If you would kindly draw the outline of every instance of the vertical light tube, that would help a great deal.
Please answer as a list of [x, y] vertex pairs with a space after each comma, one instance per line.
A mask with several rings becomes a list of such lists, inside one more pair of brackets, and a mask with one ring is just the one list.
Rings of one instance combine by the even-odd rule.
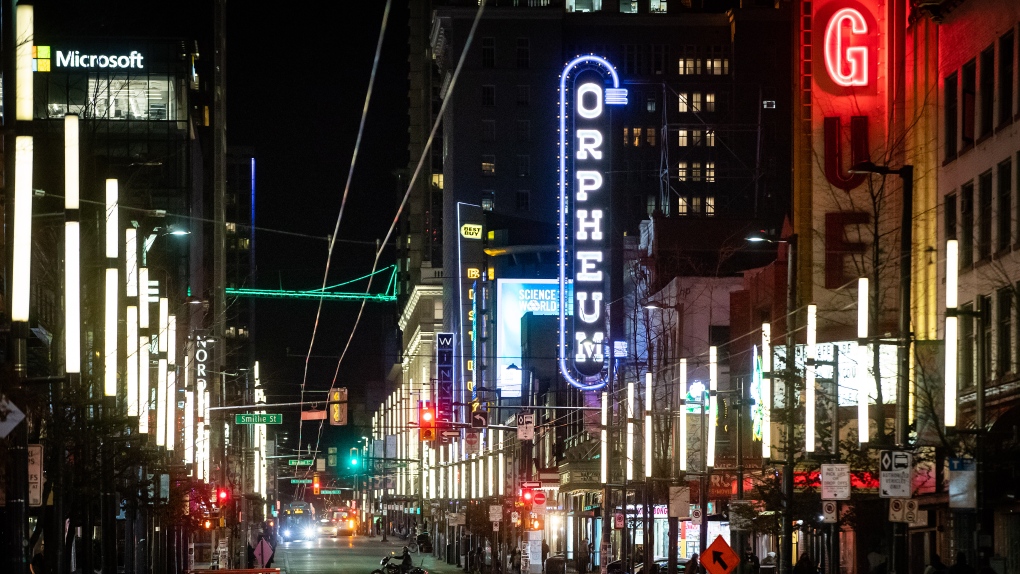
[[867, 366], [871, 360], [867, 342], [869, 335], [869, 311], [868, 307], [869, 295], [869, 282], [867, 278], [863, 277], [858, 280], [858, 337], [859, 341], [856, 351], [857, 367], [856, 388], [856, 397], [858, 409], [858, 439], [860, 444], [868, 443], [870, 432], [868, 405], [869, 370]]
[[176, 365], [176, 341], [176, 315], [168, 315], [167, 320], [167, 327], [166, 331], [167, 335], [167, 351], [166, 349], [168, 364], [171, 365]]
[[79, 184], [79, 132], [78, 115], [68, 114], [65, 118], [65, 244], [64, 259], [65, 281], [65, 369], [67, 373], [80, 373], [81, 347], [80, 322], [80, 261]]
[[125, 241], [126, 297], [134, 297], [138, 296], [138, 276], [137, 253], [137, 230], [132, 227], [128, 227], [125, 231]]
[[652, 373], [646, 373], [645, 382], [645, 403], [644, 424], [645, 428], [644, 437], [645, 441], [644, 448], [644, 475], [647, 479], [652, 477], [652, 460], [653, 456], [652, 441], [652, 411], [653, 401], [652, 392]]
[[627, 384], [627, 412], [626, 435], [627, 439], [626, 450], [626, 480], [631, 481], [634, 477], [634, 437], [635, 391], [635, 385], [632, 381]]
[[195, 422], [194, 417], [195, 399], [193, 390], [186, 390], [185, 395], [184, 428], [184, 462], [187, 464], [193, 464], [195, 459], [194, 456], [194, 426]]
[[706, 465], [709, 467], [714, 467], [717, 420], [717, 401], [718, 381], [717, 346], [710, 346], [709, 351], [709, 371], [710, 387], [708, 432], [706, 450]]
[[126, 315], [126, 329], [127, 333], [126, 344], [126, 351], [127, 363], [126, 367], [127, 383], [127, 416], [138, 416], [138, 399], [139, 355], [138, 357], [139, 343], [137, 321], [138, 307], [128, 305]]
[[159, 298], [158, 348], [158, 352], [165, 354], [168, 352], [168, 336], [169, 326], [168, 299], [164, 297]]
[[500, 445], [500, 450], [498, 454], [498, 471], [497, 475], [499, 478], [498, 483], [498, 495], [503, 496], [505, 492], [505, 485], [506, 479], [505, 464], [503, 446], [503, 431], [499, 430], [497, 434]]
[[15, 52], [16, 64], [16, 102], [15, 117], [18, 122], [29, 122], [33, 120], [34, 114], [33, 54], [34, 44], [34, 10], [31, 4], [19, 3], [16, 8], [15, 24], [16, 28]]
[[139, 337], [138, 356], [138, 430], [140, 434], [147, 434], [149, 431], [149, 414], [151, 402], [150, 397], [150, 385], [149, 342], [148, 337]]
[[958, 318], [955, 313], [958, 307], [958, 240], [948, 240], [946, 247], [946, 305], [945, 338], [944, 411], [944, 423], [946, 427], [955, 427], [957, 423], [958, 348]]
[[[600, 476], [602, 485], [608, 483], [608, 393], [602, 390], [601, 397], [601, 444], [600, 461], [601, 471]], [[503, 472], [502, 463], [502, 451], [500, 454], [500, 477]]]
[[805, 377], [805, 452], [814, 452], [816, 440], [815, 419], [815, 403], [816, 399], [815, 388], [816, 368], [814, 362], [816, 358], [817, 332], [817, 307], [814, 303], [807, 306], [807, 319]]
[[687, 359], [681, 358], [679, 367], [680, 387], [682, 390], [682, 397], [683, 404], [680, 405], [679, 436], [679, 468], [682, 472], [687, 470], [688, 448], [687, 428], [688, 424], [687, 419], [687, 410], [686, 399], [688, 391], [687, 380]]
[[107, 259], [114, 259], [118, 257], [120, 237], [119, 226], [119, 195], [118, 180], [114, 179], [106, 179], [106, 233], [105, 237], [106, 255]]
[[106, 293], [105, 302], [105, 331], [104, 336], [105, 342], [104, 394], [108, 397], [115, 397], [117, 393], [118, 323], [118, 295], [119, 291], [118, 268], [107, 268], [105, 289]]
[[148, 269], [144, 267], [140, 267], [138, 272], [139, 292], [139, 327], [142, 329], [149, 329], [149, 306], [150, 300], [148, 290]]
[[[14, 228], [12, 249], [11, 322], [29, 322], [30, 291], [33, 183], [32, 177], [34, 146], [32, 136], [17, 136], [15, 146], [14, 201]], [[32, 52], [34, 45], [34, 10], [30, 4], [19, 4], [16, 9], [15, 25], [16, 29], [15, 55], [16, 63], [16, 104], [15, 117], [18, 122], [29, 122], [33, 121], [34, 95]]]
[[167, 430], [166, 428], [167, 414], [167, 379], [168, 375], [167, 362], [165, 358], [158, 359], [158, 367], [156, 384], [157, 390], [156, 421], [156, 442], [157, 446], [165, 446]]
[[770, 322], [762, 323], [762, 369], [763, 373], [761, 390], [762, 434], [762, 458], [767, 459], [771, 458], [771, 421], [772, 399], [772, 380], [771, 376], [772, 362], [771, 331]]

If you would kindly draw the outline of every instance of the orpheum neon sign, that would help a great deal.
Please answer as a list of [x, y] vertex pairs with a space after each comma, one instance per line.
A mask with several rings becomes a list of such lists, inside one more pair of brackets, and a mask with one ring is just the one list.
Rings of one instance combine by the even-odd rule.
[[843, 8], [834, 13], [829, 20], [825, 30], [824, 45], [824, 60], [829, 76], [836, 84], [846, 87], [868, 85], [868, 48], [863, 46], [848, 46], [845, 41], [843, 28], [848, 25], [851, 37], [868, 34], [868, 26], [861, 12], [853, 8]]
[[[597, 390], [607, 383], [606, 355], [605, 348], [609, 341], [605, 309], [609, 284], [609, 235], [606, 231], [610, 202], [609, 189], [603, 187], [605, 173], [609, 167], [609, 156], [603, 145], [610, 127], [606, 105], [627, 105], [627, 90], [620, 87], [619, 77], [611, 64], [600, 56], [580, 56], [568, 63], [560, 76], [559, 127], [559, 298], [559, 356], [560, 370], [568, 383], [582, 390]], [[572, 316], [567, 317], [567, 283], [573, 280], [574, 303]], [[572, 170], [567, 170], [567, 155], [571, 158]]]

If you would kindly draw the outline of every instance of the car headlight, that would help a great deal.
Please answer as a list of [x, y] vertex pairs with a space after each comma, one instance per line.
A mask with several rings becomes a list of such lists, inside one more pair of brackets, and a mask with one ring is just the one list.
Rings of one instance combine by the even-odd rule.
[[282, 533], [284, 537], [290, 537], [291, 533], [290, 529], [284, 529]]
[[305, 530], [305, 536], [309, 538], [313, 537], [314, 533], [314, 529], [310, 528], [309, 528]]

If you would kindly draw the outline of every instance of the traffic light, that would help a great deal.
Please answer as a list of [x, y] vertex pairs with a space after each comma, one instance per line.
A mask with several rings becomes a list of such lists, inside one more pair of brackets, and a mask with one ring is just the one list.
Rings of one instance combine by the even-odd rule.
[[419, 425], [421, 440], [429, 442], [436, 440], [436, 416], [435, 409], [426, 402], [419, 402]]
[[321, 490], [320, 488], [321, 484], [320, 481], [320, 477], [318, 473], [313, 473], [313, 480], [312, 484], [313, 488], [313, 495], [320, 495]]
[[534, 531], [539, 531], [544, 529], [544, 519], [542, 515], [537, 515], [537, 514], [529, 517], [528, 522], [527, 529]]
[[524, 505], [526, 510], [530, 511], [532, 507], [533, 502], [534, 498], [534, 491], [530, 488], [522, 488], [521, 493], [521, 500]]
[[207, 518], [206, 520], [205, 518], [203, 525], [204, 529], [209, 530], [212, 528], [213, 521], [211, 519]]
[[216, 501], [218, 505], [222, 507], [230, 502], [230, 490], [224, 487], [219, 487], [216, 491]]
[[357, 467], [359, 464], [359, 449], [356, 447], [352, 447], [350, 450], [350, 465], [353, 467]]

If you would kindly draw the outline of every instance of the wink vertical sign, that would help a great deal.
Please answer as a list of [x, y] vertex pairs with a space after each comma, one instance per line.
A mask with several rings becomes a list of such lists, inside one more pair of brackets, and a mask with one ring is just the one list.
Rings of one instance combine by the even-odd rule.
[[[607, 381], [605, 348], [610, 339], [605, 309], [609, 284], [609, 244], [608, 219], [611, 196], [605, 176], [610, 166], [607, 135], [610, 131], [610, 116], [606, 106], [627, 104], [627, 90], [620, 87], [619, 77], [611, 64], [600, 56], [580, 56], [567, 64], [560, 77], [559, 126], [559, 293], [559, 359], [561, 373], [570, 384], [583, 390], [593, 390], [603, 387]], [[565, 300], [568, 282], [573, 282], [573, 313], [568, 317], [567, 310], [571, 307]]]

